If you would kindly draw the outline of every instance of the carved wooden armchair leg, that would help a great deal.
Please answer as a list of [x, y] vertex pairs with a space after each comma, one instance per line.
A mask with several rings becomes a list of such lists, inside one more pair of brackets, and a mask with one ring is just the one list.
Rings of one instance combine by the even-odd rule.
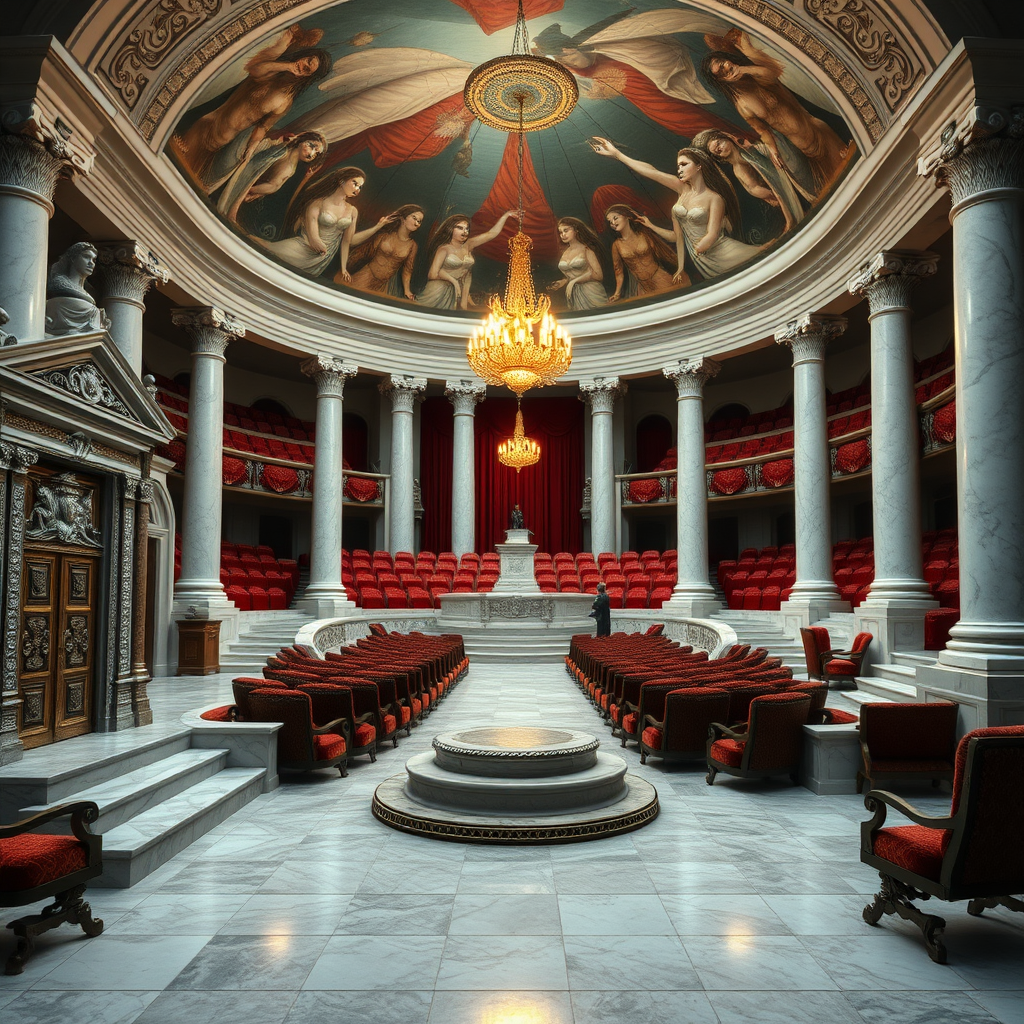
[[712, 786], [718, 773], [717, 769], [709, 765], [705, 780], [707, 785]]
[[100, 934], [103, 929], [103, 920], [93, 917], [90, 905], [83, 898], [87, 886], [83, 884], [56, 895], [54, 902], [39, 913], [21, 918], [7, 925], [18, 939], [17, 947], [7, 960], [5, 970], [6, 975], [21, 974], [27, 961], [34, 951], [36, 937], [66, 922], [80, 925], [87, 936], [92, 937]]
[[967, 909], [972, 916], [980, 916], [984, 909], [1002, 906], [1013, 911], [1024, 913], [1024, 901], [1011, 896], [1001, 896], [1003, 897], [980, 898], [969, 901]]
[[881, 888], [871, 904], [864, 907], [862, 914], [865, 921], [872, 925], [877, 924], [883, 915], [894, 914], [917, 925], [921, 929], [929, 956], [935, 963], [946, 964], [946, 949], [940, 937], [946, 925], [945, 918], [924, 913], [912, 904], [914, 899], [928, 900], [930, 896], [905, 883], [880, 872]]

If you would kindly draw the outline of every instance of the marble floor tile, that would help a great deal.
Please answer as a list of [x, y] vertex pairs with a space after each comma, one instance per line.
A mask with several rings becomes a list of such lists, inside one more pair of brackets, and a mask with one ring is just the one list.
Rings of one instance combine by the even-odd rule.
[[569, 985], [572, 990], [619, 991], [625, 978], [641, 978], [650, 990], [700, 990], [701, 984], [679, 939], [675, 936], [645, 935], [641, 936], [601, 936], [589, 937], [573, 936], [564, 938], [565, 959], [569, 975]]
[[112, 991], [62, 992], [31, 990], [21, 994], [3, 1008], [4, 1020], [12, 1024], [63, 1024], [75, 1020], [87, 1021], [91, 1024], [132, 1024], [160, 994], [156, 991]]
[[842, 876], [830, 867], [807, 862], [789, 863], [768, 863], [748, 860], [738, 863], [739, 870], [761, 895], [790, 894], [830, 894], [855, 893], [855, 888], [843, 880]]
[[458, 893], [497, 894], [553, 894], [556, 890], [554, 870], [549, 860], [532, 861], [520, 859], [495, 861], [474, 859], [464, 862], [458, 886]]
[[647, 864], [647, 873], [658, 893], [697, 893], [754, 894], [756, 890], [753, 883], [734, 865], [726, 863], [708, 863], [697, 861]]
[[963, 978], [948, 966], [936, 964], [928, 956], [919, 932], [915, 929], [916, 934], [886, 934], [876, 929], [870, 929], [871, 935], [838, 937], [814, 936], [799, 937], [808, 951], [842, 990], [953, 990], [966, 988]]
[[327, 936], [305, 935], [219, 935], [213, 937], [191, 962], [179, 973], [170, 987], [181, 990], [273, 990], [298, 991], [327, 942]]
[[673, 935], [675, 930], [658, 896], [645, 894], [604, 894], [595, 895], [559, 895], [558, 902], [563, 935]]
[[762, 899], [786, 925], [793, 934], [833, 936], [844, 935], [863, 936], [870, 927], [863, 919], [862, 914], [866, 899], [861, 895], [824, 895], [766, 894]]
[[771, 908], [770, 904], [759, 896], [751, 894], [736, 895], [724, 894], [666, 894], [661, 895], [661, 901], [676, 932], [680, 937], [706, 935], [747, 935], [768, 934], [791, 935], [791, 929]]
[[[484, 1022], [514, 1022], [524, 1024], [574, 1024], [573, 1010], [568, 992], [536, 991], [437, 991], [430, 1010], [429, 1024], [480, 1024]], [[586, 1019], [577, 1017], [577, 1023]]]
[[352, 899], [351, 895], [338, 895], [320, 894], [313, 898], [306, 894], [259, 893], [245, 898], [245, 904], [220, 927], [218, 935], [331, 935], [340, 924]]
[[633, 893], [654, 893], [656, 889], [646, 868], [642, 863], [625, 867], [619, 862], [613, 860], [605, 864], [599, 861], [571, 863], [565, 862], [552, 864], [555, 889], [560, 895], [576, 894]]
[[450, 935], [445, 944], [436, 983], [437, 990], [564, 990], [568, 988], [564, 953], [561, 938], [554, 936], [489, 936], [485, 941], [475, 936]]
[[237, 991], [188, 991], [171, 989], [163, 991], [134, 1024], [282, 1024], [296, 996], [296, 992], [276, 991], [269, 993], [262, 991], [251, 992]]
[[252, 861], [226, 859], [189, 864], [161, 887], [163, 893], [228, 894], [253, 894], [277, 871], [277, 864], [260, 860]]
[[642, 1021], [646, 1024], [720, 1024], [706, 994], [695, 991], [639, 991], [627, 989], [623, 991], [572, 991], [571, 1000], [577, 1024], [621, 1024], [626, 1021]]
[[426, 1024], [431, 1007], [432, 991], [347, 991], [343, 993], [323, 991], [303, 991], [298, 994], [285, 1019], [283, 1024], [338, 1024], [343, 1021], [349, 1024]]
[[797, 937], [771, 935], [711, 937], [685, 937], [683, 944], [705, 990], [796, 991], [813, 990], [824, 991], [835, 990], [838, 986], [801, 944]]
[[866, 1024], [843, 993], [832, 991], [800, 991], [797, 996], [791, 991], [750, 990], [746, 991], [708, 991], [707, 996], [720, 1021], [730, 1024], [827, 1024]]
[[210, 940], [210, 936], [177, 935], [167, 936], [133, 935], [101, 935], [87, 941], [77, 952], [36, 982], [34, 988], [40, 990], [158, 991], [167, 987]]
[[293, 860], [274, 868], [262, 880], [257, 889], [261, 894], [307, 894], [311, 896], [325, 895], [352, 894], [358, 890], [369, 869], [365, 863], [358, 862], [350, 863], [336, 859], [325, 862]]
[[335, 930], [338, 935], [444, 935], [448, 932], [456, 897], [452, 895], [381, 895], [360, 894], [353, 896]]
[[440, 936], [425, 936], [335, 935], [330, 938], [303, 986], [306, 990], [420, 990], [434, 987], [445, 939]]
[[456, 895], [448, 935], [559, 935], [564, 927], [564, 916], [560, 920], [559, 909], [560, 899], [553, 895], [487, 894], [461, 893]]
[[858, 1011], [866, 1024], [997, 1024], [997, 1019], [967, 994], [954, 992], [859, 992], [846, 992], [847, 999]]
[[462, 863], [450, 864], [433, 862], [425, 858], [418, 863], [405, 865], [387, 864], [380, 865], [376, 863], [367, 871], [354, 891], [361, 895], [386, 894], [454, 894], [458, 889], [463, 867]]
[[132, 910], [122, 915], [112, 924], [106, 924], [104, 935], [163, 935], [180, 934], [209, 936], [217, 932], [250, 898], [244, 894], [199, 894], [158, 892], [148, 896]]
[[993, 991], [974, 991], [970, 993], [972, 999], [985, 1009], [1002, 1024], [1024, 1024], [1024, 989], [1019, 990]]

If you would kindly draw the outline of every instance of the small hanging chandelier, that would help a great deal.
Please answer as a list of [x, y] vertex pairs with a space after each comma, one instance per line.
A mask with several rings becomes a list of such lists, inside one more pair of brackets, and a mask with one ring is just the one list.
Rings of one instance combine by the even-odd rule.
[[521, 404], [518, 404], [513, 437], [507, 439], [498, 445], [498, 460], [504, 465], [515, 469], [518, 475], [522, 468], [536, 464], [540, 458], [541, 450], [539, 444], [532, 439], [525, 436], [525, 432]]
[[512, 53], [487, 62], [472, 71], [464, 89], [464, 101], [482, 123], [519, 136], [517, 173], [519, 230], [509, 241], [510, 258], [504, 300], [496, 294], [489, 299], [490, 313], [481, 325], [475, 328], [467, 346], [467, 360], [477, 375], [490, 384], [506, 386], [520, 398], [527, 389], [551, 384], [571, 367], [571, 338], [550, 313], [550, 297], [536, 294], [529, 253], [533, 242], [521, 229], [524, 211], [523, 192], [524, 132], [548, 128], [568, 116], [579, 98], [574, 76], [554, 60], [529, 54], [526, 21], [520, 0]]

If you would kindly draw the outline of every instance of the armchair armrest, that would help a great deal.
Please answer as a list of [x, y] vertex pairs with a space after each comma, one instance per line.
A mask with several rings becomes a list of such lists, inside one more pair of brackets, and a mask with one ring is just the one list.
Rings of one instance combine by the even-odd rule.
[[347, 745], [351, 743], [351, 728], [348, 718], [340, 718], [321, 726], [312, 729], [314, 735], [335, 734], [341, 734], [346, 741]]
[[861, 823], [861, 845], [863, 853], [872, 854], [872, 836], [884, 825], [887, 814], [887, 806], [891, 806], [917, 825], [934, 829], [951, 829], [957, 824], [957, 818], [952, 816], [933, 816], [924, 814], [896, 795], [888, 791], [880, 790], [872, 790], [864, 796], [865, 807], [874, 814], [870, 820]]
[[714, 740], [719, 739], [724, 737], [738, 740], [747, 741], [749, 737], [749, 732], [740, 732], [720, 723], [712, 722], [709, 727], [709, 739]]
[[665, 727], [665, 721], [659, 721], [652, 715], [644, 715], [644, 724], [655, 727], [663, 731]]
[[17, 822], [6, 825], [0, 825], [0, 839], [12, 838], [27, 832], [34, 831], [42, 825], [62, 817], [71, 816], [70, 824], [75, 837], [84, 842], [97, 837], [85, 826], [96, 821], [99, 815], [98, 805], [92, 801], [78, 801], [60, 805]]

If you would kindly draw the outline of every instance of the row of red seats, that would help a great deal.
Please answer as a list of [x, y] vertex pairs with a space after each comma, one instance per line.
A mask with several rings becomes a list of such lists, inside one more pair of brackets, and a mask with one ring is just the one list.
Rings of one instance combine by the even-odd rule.
[[239, 677], [233, 681], [234, 705], [208, 713], [207, 717], [247, 721], [282, 721], [285, 725], [277, 735], [279, 767], [303, 770], [337, 765], [344, 776], [350, 758], [366, 753], [373, 762], [381, 745], [388, 740], [397, 748], [399, 732], [404, 729], [407, 736], [469, 669], [463, 642], [460, 635], [390, 634], [379, 624], [372, 624], [370, 636], [319, 659], [303, 648], [285, 648], [269, 660], [262, 677]]
[[685, 760], [705, 757], [708, 732], [712, 721], [731, 726], [747, 720], [752, 699], [782, 692], [806, 693], [810, 697], [809, 724], [838, 720], [824, 707], [828, 689], [821, 683], [794, 682], [791, 671], [762, 647], [751, 651], [748, 645], [736, 645], [717, 659], [709, 659], [707, 653], [676, 644], [662, 635], [663, 626], [655, 625], [644, 634], [614, 634], [610, 637], [573, 636], [565, 668], [624, 746], [629, 741], [638, 743], [643, 763], [648, 756]]

